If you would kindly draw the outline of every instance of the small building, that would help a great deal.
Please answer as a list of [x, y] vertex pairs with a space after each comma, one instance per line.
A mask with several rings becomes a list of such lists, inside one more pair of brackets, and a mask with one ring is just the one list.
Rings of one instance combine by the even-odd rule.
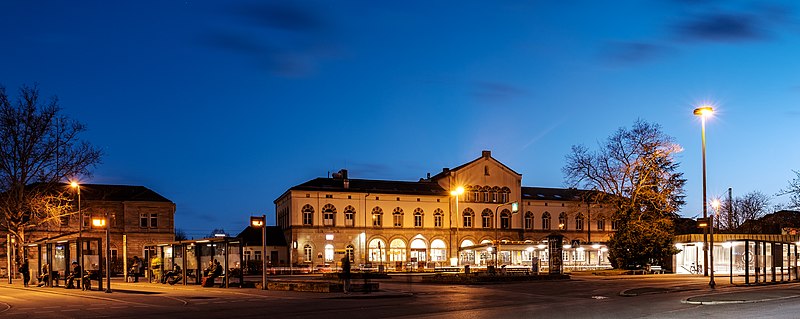
[[[242, 230], [236, 237], [242, 239], [243, 255], [243, 260], [247, 267], [246, 273], [256, 273], [261, 266], [262, 254], [262, 229], [249, 226]], [[267, 266], [272, 267], [289, 266], [288, 261], [288, 247], [283, 232], [279, 226], [266, 226], [267, 248], [266, 246], [267, 258]]]

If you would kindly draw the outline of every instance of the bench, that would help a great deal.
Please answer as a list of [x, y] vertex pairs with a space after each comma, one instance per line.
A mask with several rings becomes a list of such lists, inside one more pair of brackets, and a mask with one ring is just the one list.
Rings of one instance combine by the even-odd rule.
[[460, 272], [462, 268], [458, 267], [435, 267], [434, 270], [435, 273], [458, 273]]
[[662, 267], [663, 266], [658, 265], [653, 265], [649, 266], [649, 273], [654, 274], [658, 273], [663, 275], [664, 271]]

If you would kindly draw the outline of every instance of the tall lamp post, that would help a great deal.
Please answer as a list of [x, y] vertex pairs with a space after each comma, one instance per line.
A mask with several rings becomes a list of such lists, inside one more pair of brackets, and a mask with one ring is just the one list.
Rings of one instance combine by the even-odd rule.
[[93, 217], [92, 221], [92, 225], [96, 228], [105, 228], [106, 237], [105, 239], [106, 251], [105, 262], [106, 282], [106, 286], [105, 293], [112, 293], [110, 282], [110, 274], [111, 270], [110, 263], [111, 254], [110, 245], [110, 223], [108, 217], [108, 213], [106, 210], [105, 217]]
[[[499, 222], [499, 217], [497, 212], [499, 208], [507, 205], [511, 205], [512, 209], [512, 215], [518, 211], [518, 202], [514, 201], [515, 202], [508, 202], [497, 205], [495, 209], [495, 221], [498, 222], [494, 225], [495, 231], [495, 240], [496, 244], [493, 250], [494, 256], [494, 266], [497, 267], [498, 263], [498, 257], [500, 245], [499, 234], [498, 236], [498, 231], [500, 227]], [[509, 223], [511, 223], [509, 215]]]
[[[456, 217], [454, 222], [453, 218], [453, 214], [451, 213], [450, 225], [452, 230], [454, 223], [455, 225], [455, 244], [452, 242], [454, 241], [451, 237], [450, 247], [455, 251], [456, 257], [451, 257], [450, 262], [452, 266], [457, 266], [458, 262], [459, 255], [458, 232], [458, 226], [459, 200], [459, 196], [463, 194], [465, 191], [463, 187], [460, 186], [450, 192], [451, 196], [455, 197], [455, 205]], [[453, 258], [455, 258], [455, 265], [454, 265]]]
[[[703, 210], [703, 218], [707, 220], [708, 219], [707, 208], [706, 175], [706, 146], [705, 127], [706, 117], [713, 113], [713, 108], [709, 106], [704, 106], [694, 109], [693, 114], [700, 117], [702, 125], [701, 131], [702, 143], [702, 178], [703, 200], [702, 206]], [[704, 244], [703, 248], [704, 252], [704, 276], [708, 276], [709, 253], [708, 242], [708, 229], [704, 229]], [[715, 286], [712, 275], [709, 285], [712, 289]]]
[[80, 186], [77, 182], [73, 181], [70, 184], [71, 187], [77, 191], [78, 203], [79, 227], [77, 245], [76, 244], [78, 261], [79, 265], [82, 270], [84, 269], [83, 256], [83, 244], [82, 240], [83, 220], [83, 214], [81, 210], [81, 197]]
[[267, 290], [266, 269], [266, 229], [265, 225], [266, 217], [267, 216], [263, 215], [261, 217], [253, 216], [250, 217], [250, 222], [252, 227], [257, 228], [261, 228], [262, 234], [262, 259], [261, 257], [262, 263], [262, 290]]
[[719, 200], [714, 199], [711, 204], [714, 210], [714, 214], [711, 215], [711, 220], [709, 224], [710, 244], [710, 279], [709, 286], [713, 289], [715, 288], [714, 273], [714, 258], [713, 254], [714, 242], [714, 221], [715, 217], [714, 215], [718, 214], [718, 211], [720, 204]]

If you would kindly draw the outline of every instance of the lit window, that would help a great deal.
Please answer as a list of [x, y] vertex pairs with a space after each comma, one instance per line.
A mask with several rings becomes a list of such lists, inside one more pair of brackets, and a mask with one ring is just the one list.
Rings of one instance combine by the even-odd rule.
[[423, 227], [423, 216], [424, 218], [423, 212], [421, 208], [417, 208], [414, 212], [414, 227]]
[[324, 254], [325, 258], [325, 262], [333, 262], [334, 258], [334, 246], [330, 244], [326, 245], [325, 246], [324, 250], [325, 252]]
[[373, 227], [382, 227], [382, 220], [383, 212], [381, 208], [379, 207], [374, 207], [372, 211]]
[[309, 244], [305, 244], [307, 245], [304, 245], [304, 258], [305, 262], [311, 262], [312, 260], [312, 248]]
[[440, 228], [443, 227], [443, 211], [440, 209], [436, 209], [434, 215], [434, 227]]
[[559, 230], [567, 230], [567, 216], [565, 212], [561, 212], [558, 219], [559, 221], [559, 226], [558, 224]]
[[393, 214], [393, 226], [396, 227], [402, 227], [403, 225], [403, 210], [398, 207], [394, 209]]

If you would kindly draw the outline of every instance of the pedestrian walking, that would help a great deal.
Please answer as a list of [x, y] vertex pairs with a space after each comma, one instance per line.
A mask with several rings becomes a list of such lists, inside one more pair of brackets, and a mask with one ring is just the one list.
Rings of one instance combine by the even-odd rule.
[[342, 266], [341, 278], [343, 282], [343, 290], [345, 294], [349, 294], [350, 292], [351, 266], [349, 256], [350, 255], [346, 254], [341, 260], [341, 268]]

